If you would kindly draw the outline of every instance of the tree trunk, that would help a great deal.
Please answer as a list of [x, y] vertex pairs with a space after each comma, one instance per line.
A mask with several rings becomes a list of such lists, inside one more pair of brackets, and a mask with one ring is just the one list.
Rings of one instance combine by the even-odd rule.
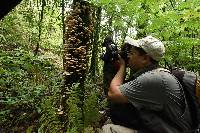
[[[138, 39], [145, 37], [147, 35], [146, 30], [145, 30], [148, 25], [149, 17], [145, 18], [147, 19], [140, 21], [142, 20], [137, 20], [137, 28], [136, 26], [137, 30], [137, 34], [136, 37], [137, 39], [140, 38]], [[146, 2], [148, 1], [145, 0], [144, 1], [141, 5], [141, 10], [144, 10], [145, 13], [148, 17], [147, 13], [148, 14], [150, 9], [148, 4]], [[143, 17], [141, 14], [141, 19]]]
[[[86, 76], [86, 72], [88, 65], [88, 55], [89, 49], [91, 45], [92, 36], [93, 28], [92, 11], [90, 7], [89, 3], [82, 0], [74, 0], [72, 6], [72, 10], [70, 15], [66, 18], [65, 22], [66, 28], [64, 50], [63, 56], [64, 76], [64, 85], [65, 83], [63, 90], [61, 91], [62, 95], [62, 100], [61, 105], [63, 109], [66, 118], [69, 110], [67, 104], [66, 106], [66, 102], [69, 97], [69, 90], [73, 83], [80, 83], [78, 92], [79, 96], [80, 105], [77, 105], [81, 108], [82, 112], [82, 122], [84, 119], [83, 110], [84, 94], [85, 90], [84, 89], [84, 83]], [[65, 123], [68, 123], [68, 120], [66, 120]]]
[[[192, 60], [192, 64], [195, 64], [194, 57], [195, 46], [193, 44], [191, 52]], [[193, 72], [195, 68], [194, 67], [193, 65], [191, 69]]]
[[38, 36], [38, 40], [36, 48], [34, 51], [34, 55], [37, 55], [39, 50], [40, 43], [41, 37], [42, 26], [42, 22], [44, 14], [44, 8], [46, 5], [46, 1], [44, 0], [42, 0], [42, 8], [41, 12], [39, 16], [40, 17], [39, 22], [38, 30], [39, 30]]
[[113, 14], [110, 16], [109, 15], [108, 25], [109, 23], [108, 28], [108, 34], [111, 38], [112, 37], [113, 40], [113, 33], [112, 26]]
[[[103, 87], [104, 93], [107, 97], [108, 91], [108, 89], [110, 85], [110, 83], [113, 78], [117, 72], [117, 71], [112, 61], [104, 61], [103, 70]], [[109, 15], [108, 26], [108, 36], [110, 36], [113, 40], [113, 33], [112, 26], [113, 28], [112, 24], [113, 16], [112, 14], [110, 17]], [[107, 53], [107, 48], [106, 51]]]
[[98, 56], [99, 40], [100, 27], [101, 17], [101, 9], [102, 11], [101, 7], [98, 7], [96, 11], [95, 12], [95, 27], [93, 43], [92, 56], [91, 60], [90, 73], [92, 78], [93, 76], [93, 79], [96, 75], [97, 72], [98, 74], [98, 60], [99, 62]]
[[63, 44], [65, 44], [65, 21], [64, 23], [65, 19], [64, 21], [65, 17], [64, 15], [66, 14], [64, 14], [65, 10], [65, 2], [64, 1], [66, 0], [62, 0], [62, 21], [63, 35]]

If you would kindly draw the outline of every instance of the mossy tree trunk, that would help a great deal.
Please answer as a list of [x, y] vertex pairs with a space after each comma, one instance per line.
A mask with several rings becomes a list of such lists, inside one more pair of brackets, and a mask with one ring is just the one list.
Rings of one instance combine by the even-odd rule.
[[99, 59], [98, 56], [99, 47], [102, 47], [99, 44], [99, 38], [100, 30], [101, 14], [102, 9], [103, 8], [99, 7], [95, 10], [94, 14], [95, 20], [94, 30], [95, 28], [93, 36], [94, 39], [93, 40], [92, 58], [91, 56], [90, 74], [91, 74], [90, 76], [94, 78], [99, 71], [98, 68], [98, 63]]

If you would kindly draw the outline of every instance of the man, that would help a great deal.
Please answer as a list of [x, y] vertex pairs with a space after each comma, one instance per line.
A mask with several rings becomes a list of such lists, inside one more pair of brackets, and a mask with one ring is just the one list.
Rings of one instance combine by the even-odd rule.
[[[170, 72], [164, 69], [158, 68], [158, 63], [165, 53], [165, 49], [163, 43], [157, 39], [151, 36], [148, 36], [139, 40], [134, 40], [130, 37], [126, 37], [125, 42], [132, 46], [128, 55], [128, 66], [136, 72], [133, 76], [129, 82], [124, 83], [126, 67], [125, 61], [119, 56], [119, 61], [120, 67], [117, 73], [111, 81], [110, 86], [108, 93], [108, 98], [115, 103], [118, 103], [117, 107], [114, 111], [122, 115], [121, 119], [119, 115], [111, 114], [111, 119], [114, 120], [114, 124], [118, 124], [123, 126], [124, 130], [123, 132], [120, 132], [121, 126], [110, 124], [103, 127], [104, 132], [109, 132], [124, 133], [128, 132], [132, 133], [136, 132], [143, 133], [176, 133], [191, 132], [191, 118], [189, 112], [187, 103], [185, 99], [183, 90], [180, 84], [174, 76], [170, 74]], [[123, 109], [128, 107], [132, 108], [130, 113], [125, 113]], [[127, 127], [137, 129], [137, 131], [126, 128]], [[127, 119], [122, 119], [124, 114]]]

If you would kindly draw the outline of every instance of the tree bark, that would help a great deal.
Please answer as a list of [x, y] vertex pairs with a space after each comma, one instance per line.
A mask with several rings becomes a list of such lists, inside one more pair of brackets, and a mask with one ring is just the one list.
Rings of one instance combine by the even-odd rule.
[[65, 16], [65, 0], [62, 0], [62, 21], [63, 35], [63, 46], [65, 43], [65, 36], [64, 38], [65, 34], [65, 21], [64, 23], [65, 19], [64, 21], [65, 17], [64, 14]]
[[98, 60], [99, 62], [98, 56], [99, 40], [100, 27], [101, 17], [101, 9], [102, 11], [101, 7], [100, 8], [99, 6], [95, 12], [95, 20], [96, 20], [94, 28], [95, 30], [94, 29], [94, 34], [92, 54], [91, 61], [90, 72], [92, 78], [93, 76], [93, 79], [96, 75], [97, 72], [98, 74]]
[[38, 40], [36, 48], [34, 51], [34, 52], [35, 57], [38, 53], [40, 45], [41, 35], [42, 27], [42, 23], [44, 15], [44, 8], [46, 5], [46, 1], [44, 0], [42, 0], [42, 8], [41, 12], [39, 16], [40, 17], [39, 22], [38, 28], [39, 32], [38, 35]]
[[[63, 116], [68, 117], [68, 110], [69, 112], [68, 106], [66, 102], [70, 95], [69, 92], [71, 86], [75, 83], [80, 83], [79, 85], [79, 89], [77, 93], [79, 96], [80, 105], [77, 106], [80, 107], [82, 111], [82, 122], [84, 119], [83, 109], [84, 95], [85, 92], [84, 87], [84, 81], [85, 81], [88, 64], [88, 57], [89, 49], [91, 45], [92, 36], [93, 28], [92, 11], [90, 6], [89, 3], [82, 0], [74, 0], [72, 6], [72, 10], [70, 15], [66, 18], [65, 22], [66, 28], [64, 49], [63, 58], [64, 74], [63, 72], [64, 78], [64, 87], [61, 92], [62, 98], [62, 100], [61, 105], [65, 115]], [[64, 122], [68, 124], [68, 119]]]

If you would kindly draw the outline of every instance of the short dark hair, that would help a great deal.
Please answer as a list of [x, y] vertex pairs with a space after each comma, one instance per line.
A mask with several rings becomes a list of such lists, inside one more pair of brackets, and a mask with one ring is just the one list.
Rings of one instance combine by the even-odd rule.
[[[141, 48], [133, 46], [133, 47], [137, 52], [138, 50], [138, 52], [142, 57], [142, 55], [146, 55], [147, 53]], [[149, 58], [152, 60], [149, 60], [153, 63], [151, 64], [158, 64], [160, 62], [155, 60], [151, 57]]]

